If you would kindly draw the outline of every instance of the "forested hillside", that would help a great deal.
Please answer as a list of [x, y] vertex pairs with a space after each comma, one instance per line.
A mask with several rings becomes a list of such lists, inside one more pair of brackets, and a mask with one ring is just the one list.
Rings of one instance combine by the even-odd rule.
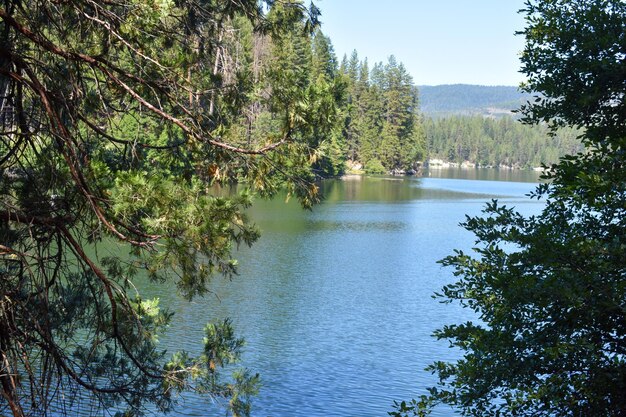
[[[524, 96], [513, 87], [490, 87], [459, 85], [417, 88], [406, 68], [391, 55], [386, 62], [370, 64], [366, 58], [361, 59], [356, 51], [338, 61], [331, 40], [319, 29], [309, 32], [287, 12], [277, 7], [269, 11], [268, 21], [290, 28], [270, 34], [266, 31], [255, 31], [250, 20], [238, 15], [224, 21], [219, 46], [211, 64], [212, 77], [223, 93], [200, 98], [195, 92], [189, 92], [189, 102], [204, 108], [224, 139], [238, 147], [263, 147], [269, 143], [282, 140], [285, 132], [298, 126], [296, 143], [309, 149], [307, 158], [313, 175], [319, 177], [339, 176], [348, 170], [371, 173], [415, 173], [426, 158], [437, 158], [452, 162], [469, 161], [480, 165], [526, 167], [556, 162], [559, 156], [579, 148], [574, 133], [567, 132], [549, 140], [546, 129], [524, 126], [508, 117], [501, 120], [493, 120], [480, 117], [430, 117], [446, 113], [479, 113], [487, 109], [519, 107]], [[136, 131], [136, 121], [143, 117], [134, 113], [120, 120], [118, 132]], [[242, 180], [234, 162], [227, 168], [215, 166], [219, 176]], [[139, 122], [157, 137], [164, 137], [160, 127]], [[283, 164], [286, 159], [278, 157], [274, 163]], [[194, 70], [189, 68], [188, 77], [194, 77]]]
[[[345, 173], [347, 161], [372, 173], [405, 172], [414, 170], [425, 154], [425, 142], [419, 110], [418, 91], [405, 67], [392, 56], [384, 63], [379, 61], [370, 67], [367, 59], [360, 60], [356, 51], [339, 63], [334, 53], [331, 40], [318, 30], [309, 36], [302, 28], [272, 39], [253, 31], [249, 21], [242, 19], [233, 19], [225, 33], [228, 39], [216, 60], [215, 75], [226, 88], [246, 92], [237, 104], [243, 106], [243, 112], [231, 117], [233, 103], [226, 94], [214, 107], [210, 102], [209, 111], [220, 117], [230, 118], [224, 134], [232, 142], [245, 146], [254, 145], [261, 147], [263, 138], [277, 136], [283, 127], [280, 121], [284, 114], [289, 118], [294, 109], [306, 109], [301, 138], [311, 149], [310, 162], [315, 174], [321, 177], [336, 176]], [[299, 91], [305, 91], [303, 98]]]
[[519, 109], [521, 105], [531, 98], [530, 94], [521, 92], [517, 87], [509, 86], [489, 86], [454, 84], [455, 85], [419, 86], [420, 93], [421, 111], [428, 117], [438, 118], [453, 115], [478, 115], [493, 116], [512, 115], [512, 110]]
[[582, 150], [583, 146], [579, 138], [581, 131], [571, 128], [562, 128], [552, 137], [546, 125], [525, 125], [507, 116], [495, 119], [478, 116], [452, 116], [447, 118], [426, 119], [424, 123], [428, 147], [428, 158], [457, 163], [470, 162], [481, 166], [525, 168], [538, 167], [542, 164], [550, 165], [558, 162], [559, 158], [565, 154], [574, 154]]
[[[212, 63], [211, 77], [219, 85], [220, 93], [201, 98], [193, 91], [189, 92], [189, 102], [204, 108], [212, 125], [219, 128], [220, 135], [228, 142], [239, 148], [260, 147], [283, 139], [284, 132], [298, 128], [297, 140], [291, 143], [309, 148], [308, 163], [317, 177], [339, 176], [345, 172], [347, 160], [365, 167], [369, 173], [410, 172], [423, 158], [425, 145], [419, 112], [418, 91], [404, 65], [391, 56], [386, 63], [380, 62], [370, 67], [367, 60], [360, 61], [356, 52], [339, 63], [330, 40], [318, 29], [309, 34], [302, 23], [292, 21], [285, 30], [270, 35], [265, 32], [255, 31], [249, 19], [236, 16], [222, 23], [221, 42]], [[150, 124], [142, 114], [132, 113], [117, 121], [116, 132], [124, 136], [141, 128], [145, 134], [172, 141], [172, 132], [164, 133], [161, 127]], [[276, 25], [294, 18], [277, 7], [269, 11], [268, 19]], [[242, 181], [232, 160], [228, 168], [216, 170], [220, 176]], [[190, 67], [188, 77], [194, 78], [194, 71]]]
[[[519, 107], [530, 94], [522, 94], [514, 87], [490, 87], [461, 85], [417, 88], [403, 65], [392, 56], [386, 64], [377, 63], [370, 69], [367, 59], [360, 60], [355, 50], [349, 58], [344, 55], [337, 74], [344, 86], [344, 96], [339, 106], [340, 135], [333, 137], [331, 151], [324, 174], [341, 174], [345, 159], [352, 168], [360, 169], [368, 173], [407, 172], [417, 171], [422, 163], [430, 158], [456, 163], [468, 162], [481, 166], [527, 168], [556, 163], [561, 156], [578, 152], [582, 149], [578, 131], [569, 128], [560, 130], [553, 138], [546, 127], [524, 125], [507, 113], [498, 117], [487, 117], [480, 112], [486, 106]], [[437, 108], [449, 115], [445, 117], [432, 117], [432, 110]]]

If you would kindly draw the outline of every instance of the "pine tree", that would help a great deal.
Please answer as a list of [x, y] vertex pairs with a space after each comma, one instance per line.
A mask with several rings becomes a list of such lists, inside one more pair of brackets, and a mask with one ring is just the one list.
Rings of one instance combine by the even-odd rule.
[[336, 77], [338, 69], [337, 66], [337, 59], [330, 39], [322, 33], [319, 28], [314, 34], [312, 46], [312, 79], [316, 80], [319, 76], [323, 76], [327, 81], [332, 81]]
[[[235, 245], [253, 243], [259, 232], [247, 221], [245, 210], [250, 205], [250, 191], [227, 197], [214, 195], [211, 185], [236, 179], [268, 195], [283, 185], [307, 205], [317, 198], [309, 159], [316, 151], [310, 138], [311, 115], [305, 107], [292, 105], [287, 112], [273, 115], [277, 126], [263, 138], [246, 143], [234, 132], [251, 93], [250, 75], [259, 77], [249, 42], [255, 27], [274, 40], [291, 35], [292, 29], [309, 34], [317, 13], [293, 1], [284, 20], [270, 20], [257, 0], [200, 2], [195, 0], [167, 1], [137, 0], [130, 2], [7, 0], [0, 7], [0, 53], [0, 242], [0, 414], [25, 415], [75, 414], [71, 405], [85, 401], [127, 415], [140, 415], [149, 408], [158, 412], [173, 411], [177, 394], [193, 390], [220, 402], [235, 415], [249, 415], [249, 398], [258, 388], [258, 376], [243, 369], [230, 376], [222, 368], [234, 369], [243, 345], [227, 320], [205, 326], [204, 354], [194, 357], [183, 352], [167, 354], [155, 343], [172, 316], [154, 300], [142, 299], [134, 281], [140, 273], [156, 282], [172, 281], [187, 299], [207, 293], [214, 275], [232, 276], [237, 270], [230, 249]], [[274, 91], [287, 103], [307, 102], [309, 92], [274, 83]], [[99, 250], [113, 243], [121, 249], [119, 257]], [[308, 81], [309, 67], [304, 76], [293, 66], [295, 82]], [[327, 118], [314, 121], [323, 130]]]

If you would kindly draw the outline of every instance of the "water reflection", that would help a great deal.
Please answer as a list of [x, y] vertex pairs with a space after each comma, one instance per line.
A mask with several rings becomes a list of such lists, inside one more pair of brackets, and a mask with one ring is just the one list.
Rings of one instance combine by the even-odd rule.
[[407, 187], [406, 184], [418, 181], [414, 178], [408, 177], [373, 177], [357, 176], [346, 179], [340, 181], [332, 180], [322, 182], [321, 189], [325, 202], [331, 203], [336, 202], [356, 201], [360, 202], [369, 201], [374, 201], [392, 203], [420, 199], [422, 195], [422, 190], [418, 187]]
[[[256, 202], [249, 214], [262, 230], [262, 237], [251, 249], [243, 248], [237, 255], [240, 262], [240, 275], [230, 282], [216, 278], [212, 288], [219, 297], [210, 296], [190, 304], [181, 301], [162, 287], [147, 283], [143, 290], [166, 299], [176, 313], [171, 330], [162, 345], [171, 349], [198, 349], [204, 323], [213, 318], [232, 317], [238, 331], [248, 340], [244, 364], [261, 374], [264, 386], [254, 405], [253, 417], [275, 416], [385, 416], [394, 399], [409, 399], [422, 393], [436, 381], [424, 368], [435, 360], [454, 359], [458, 353], [429, 336], [436, 327], [473, 317], [470, 312], [453, 305], [442, 305], [430, 296], [453, 278], [451, 271], [441, 268], [437, 261], [452, 253], [453, 249], [471, 250], [474, 237], [457, 225], [469, 214], [479, 214], [487, 199], [498, 197], [530, 214], [538, 211], [542, 205], [524, 197], [534, 184], [437, 178], [379, 178], [328, 181], [323, 183], [324, 202], [310, 211], [302, 210], [296, 202], [285, 203], [283, 199]], [[207, 415], [205, 400], [191, 396], [186, 398], [180, 416]], [[435, 416], [452, 416], [451, 410], [436, 411]]]
[[423, 177], [350, 176], [341, 181], [328, 180], [321, 183], [321, 189], [326, 203], [354, 201], [359, 202], [367, 201], [371, 202], [398, 203], [417, 200], [462, 199], [482, 199], [510, 197], [522, 197], [534, 189], [539, 180], [539, 173], [534, 171], [514, 170], [479, 169], [459, 169], [449, 168], [427, 171]]
[[307, 224], [308, 229], [312, 231], [340, 231], [338, 232], [344, 231], [367, 232], [371, 231], [392, 232], [396, 232], [402, 230], [406, 225], [405, 223], [392, 221], [382, 222], [378, 221], [329, 221], [312, 219]]
[[424, 177], [438, 178], [457, 179], [471, 180], [490, 181], [521, 182], [529, 182], [534, 183], [538, 182], [541, 173], [537, 171], [531, 170], [502, 169], [484, 168], [468, 169], [460, 168], [437, 168], [424, 171]]

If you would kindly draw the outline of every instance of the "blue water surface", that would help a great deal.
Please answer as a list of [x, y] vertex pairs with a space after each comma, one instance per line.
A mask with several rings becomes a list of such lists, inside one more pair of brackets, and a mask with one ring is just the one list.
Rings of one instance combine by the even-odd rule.
[[[437, 262], [457, 249], [471, 250], [474, 238], [458, 225], [466, 216], [479, 214], [485, 203], [494, 197], [526, 214], [538, 213], [543, 204], [524, 196], [537, 185], [532, 182], [515, 182], [431, 178], [361, 178], [324, 182], [325, 201], [310, 211], [302, 210], [296, 202], [285, 203], [282, 199], [256, 202], [250, 214], [262, 231], [262, 237], [252, 248], [239, 250], [240, 274], [232, 282], [217, 278], [212, 287], [215, 293], [190, 304], [180, 300], [173, 292], [154, 291], [176, 314], [171, 330], [162, 342], [164, 347], [197, 351], [201, 343], [204, 323], [217, 318], [231, 317], [237, 330], [247, 341], [243, 365], [262, 375], [263, 387], [253, 404], [253, 417], [303, 416], [386, 416], [394, 400], [408, 400], [426, 392], [426, 388], [436, 383], [435, 377], [423, 369], [435, 360], [455, 360], [458, 352], [430, 336], [441, 325], [473, 319], [472, 313], [455, 305], [445, 305], [432, 298], [433, 293], [454, 279], [451, 270], [442, 268]], [[181, 399], [178, 416], [203, 416], [215, 413], [206, 399], [191, 395]], [[452, 409], [436, 409], [434, 416], [453, 416]]]

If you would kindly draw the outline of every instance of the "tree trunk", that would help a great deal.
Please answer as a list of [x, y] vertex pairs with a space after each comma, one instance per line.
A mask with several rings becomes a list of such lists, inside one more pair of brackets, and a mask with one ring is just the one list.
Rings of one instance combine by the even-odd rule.
[[24, 417], [25, 415], [23, 410], [16, 396], [17, 386], [16, 375], [14, 372], [7, 354], [9, 350], [9, 331], [5, 323], [0, 326], [0, 383], [2, 387], [2, 396], [6, 401], [14, 417]]
[[[213, 73], [212, 73], [214, 77], [217, 76], [219, 69], [219, 62], [220, 62], [222, 46], [221, 45], [223, 34], [222, 30], [220, 30], [220, 34], [218, 40], [218, 44], [216, 48], [215, 60], [214, 62]], [[215, 108], [216, 87], [214, 87], [211, 92], [211, 95], [209, 107], [209, 116], [213, 116]]]

